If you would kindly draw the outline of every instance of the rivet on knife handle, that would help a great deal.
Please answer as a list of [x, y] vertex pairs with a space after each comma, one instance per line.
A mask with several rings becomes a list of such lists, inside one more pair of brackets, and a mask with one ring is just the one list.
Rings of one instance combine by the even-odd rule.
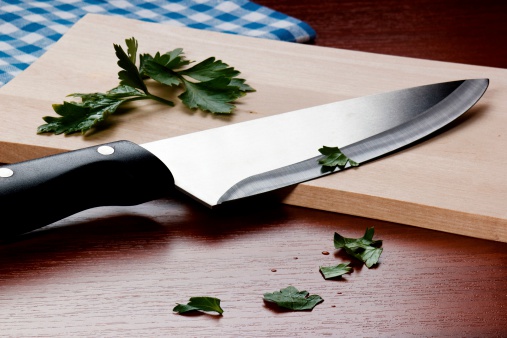
[[154, 155], [134, 143], [126, 141], [119, 141], [100, 146], [96, 146], [14, 164], [7, 165], [0, 169], [0, 204], [1, 212], [0, 237], [3, 238], [24, 233], [44, 226], [81, 211], [98, 206], [117, 205], [135, 205], [165, 196], [174, 184], [173, 176], [166, 166]]

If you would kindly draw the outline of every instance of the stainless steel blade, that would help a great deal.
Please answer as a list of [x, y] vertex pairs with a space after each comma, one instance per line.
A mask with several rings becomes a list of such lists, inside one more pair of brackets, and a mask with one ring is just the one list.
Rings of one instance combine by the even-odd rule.
[[[352, 159], [362, 162], [378, 156], [411, 142], [441, 127], [448, 119], [457, 117], [473, 105], [487, 88], [487, 80], [464, 80], [417, 87], [342, 101], [190, 134], [141, 145], [162, 160], [173, 173], [176, 187], [211, 207], [225, 201], [253, 195], [321, 176], [320, 167], [314, 158], [323, 145], [338, 146]], [[437, 117], [452, 114], [441, 122]], [[421, 128], [417, 127], [420, 116]], [[392, 132], [397, 136], [389, 137]]]
[[[341, 148], [342, 152], [357, 163], [363, 163], [389, 153], [412, 143], [436, 131], [454, 120], [464, 113], [479, 100], [487, 88], [489, 80], [467, 80], [450, 95], [423, 113], [404, 123], [385, 131], [360, 141]], [[307, 160], [260, 174], [249, 177], [239, 182], [228, 190], [220, 199], [218, 203], [258, 194], [327, 175], [342, 170], [338, 167], [326, 171], [318, 161], [325, 156], [319, 155]], [[347, 164], [345, 169], [351, 166]]]

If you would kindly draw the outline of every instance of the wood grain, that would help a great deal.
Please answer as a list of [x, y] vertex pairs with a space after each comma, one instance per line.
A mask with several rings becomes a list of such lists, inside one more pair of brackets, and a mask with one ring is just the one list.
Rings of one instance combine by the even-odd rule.
[[300, 19], [311, 25], [317, 32], [316, 45], [353, 50], [434, 60], [503, 68], [507, 68], [507, 46], [503, 42], [507, 33], [507, 2], [491, 0], [442, 1], [428, 0], [416, 0], [402, 3], [392, 0], [377, 1], [373, 0], [325, 0], [309, 2], [286, 0], [260, 0], [256, 2]]
[[[505, 334], [505, 291], [507, 246], [492, 242], [319, 211], [258, 201], [256, 205], [240, 204], [217, 213], [177, 200], [166, 199], [132, 208], [108, 208], [86, 212], [0, 247], [0, 322], [3, 334], [9, 336], [128, 336], [231, 337], [239, 335], [243, 337], [392, 336], [501, 336]], [[376, 238], [385, 240], [379, 266], [370, 270], [353, 261], [354, 273], [341, 279], [325, 281], [318, 271], [319, 267], [350, 261], [343, 253], [334, 250], [332, 239], [335, 231], [349, 237], [359, 237], [371, 226], [375, 226]], [[325, 300], [312, 311], [296, 313], [283, 311], [262, 302], [263, 293], [276, 291], [289, 285], [320, 295]], [[173, 314], [171, 310], [176, 303], [186, 303], [190, 296], [206, 295], [220, 298], [225, 311], [223, 317], [201, 314], [182, 316]]]
[[[13, 241], [0, 244], [0, 315], [1, 335], [11, 337], [67, 337], [71, 336], [130, 337], [210, 337], [318, 337], [322, 336], [353, 337], [377, 336], [386, 337], [507, 337], [505, 310], [507, 306], [507, 244], [477, 239], [403, 225], [284, 205], [263, 199], [247, 204], [235, 205], [218, 213], [204, 209], [188, 200], [177, 197], [128, 208], [112, 207], [90, 210]], [[440, 46], [427, 58], [455, 62], [465, 58], [474, 64], [505, 68], [505, 43], [495, 32], [505, 32], [503, 4], [483, 1], [475, 9], [470, 1], [410, 1], [402, 5], [404, 15], [386, 25], [386, 15], [397, 11], [392, 1], [343, 1], [259, 0], [309, 22], [319, 34], [316, 44], [346, 48], [342, 43], [349, 41], [355, 49], [384, 53], [391, 48], [398, 55], [422, 57], [428, 53], [426, 44], [413, 42], [431, 39], [452, 28], [451, 22], [462, 22], [462, 40], [440, 39]], [[354, 263], [355, 272], [342, 280], [325, 281], [318, 272], [318, 266], [348, 261], [342, 254], [333, 250], [332, 237], [334, 230], [349, 236], [361, 236], [367, 226], [375, 226], [377, 237], [385, 241], [379, 267], [369, 270]], [[320, 295], [326, 300], [311, 312], [297, 313], [285, 312], [266, 306], [262, 301], [262, 293], [278, 290], [289, 284]], [[205, 294], [222, 298], [225, 313], [223, 317], [208, 315], [179, 316], [170, 312], [175, 303], [186, 302], [189, 297]], [[452, 20], [442, 20], [419, 31], [420, 24], [402, 18], [452, 17]], [[353, 37], [337, 36], [334, 32], [348, 26]], [[396, 23], [403, 28], [391, 36], [385, 30]], [[371, 28], [366, 35], [354, 22], [359, 22]], [[478, 42], [487, 49], [464, 48]], [[321, 20], [331, 16], [339, 16], [341, 20]], [[331, 252], [328, 256], [321, 255], [324, 250]]]
[[[35, 153], [31, 148], [59, 152], [122, 139], [143, 143], [205, 129], [222, 126], [320, 104], [424, 84], [470, 78], [490, 78], [490, 88], [476, 106], [452, 128], [428, 141], [379, 161], [367, 164], [368, 170], [352, 170], [300, 185], [283, 199], [284, 203], [440, 230], [470, 236], [507, 242], [507, 210], [503, 202], [507, 199], [507, 173], [504, 169], [507, 158], [504, 148], [507, 129], [506, 105], [503, 94], [507, 89], [507, 71], [503, 69], [431, 61], [287, 43], [172, 27], [153, 38], [153, 32], [159, 30], [161, 25], [111, 17], [92, 15], [84, 18], [38, 61], [0, 90], [3, 123], [0, 127], [0, 139], [8, 148], [0, 162], [22, 161]], [[257, 91], [239, 102], [237, 112], [229, 117], [213, 117], [191, 112], [180, 106], [174, 108], [148, 102], [138, 103], [139, 109], [113, 118], [110, 127], [87, 136], [36, 135], [35, 130], [47, 113], [40, 108], [62, 100], [72, 87], [77, 92], [105, 91], [115, 85], [117, 68], [111, 45], [122, 40], [127, 29], [134, 32], [143, 49], [152, 52], [162, 44], [179, 46], [190, 52], [189, 57], [199, 60], [213, 54], [237, 67]], [[82, 60], [78, 69], [73, 60]], [[24, 114], [15, 114], [21, 109]]]

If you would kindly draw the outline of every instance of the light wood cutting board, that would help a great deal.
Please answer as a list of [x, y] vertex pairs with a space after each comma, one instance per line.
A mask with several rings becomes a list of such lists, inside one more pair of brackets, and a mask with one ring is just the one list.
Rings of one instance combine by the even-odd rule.
[[[355, 97], [432, 83], [470, 78], [490, 78], [491, 84], [484, 97], [451, 129], [416, 146], [358, 168], [302, 184], [283, 192], [283, 203], [355, 215], [494, 240], [507, 242], [507, 70], [374, 54], [251, 38], [89, 14], [79, 22], [57, 43], [29, 68], [0, 89], [0, 162], [9, 163], [111, 141], [125, 139], [141, 143], [307, 107]], [[37, 135], [36, 128], [43, 123], [42, 116], [54, 115], [50, 104], [61, 103], [69, 93], [105, 91], [117, 85], [117, 66], [112, 43], [124, 44], [124, 40], [133, 36], [139, 40], [139, 52], [168, 51], [181, 46], [189, 59], [200, 61], [210, 56], [214, 56], [237, 68], [257, 91], [239, 100], [235, 114], [229, 117], [214, 116], [186, 110], [179, 104], [172, 108], [152, 102], [142, 102], [135, 110], [113, 117], [107, 128], [86, 136], [76, 135], [67, 136]]]

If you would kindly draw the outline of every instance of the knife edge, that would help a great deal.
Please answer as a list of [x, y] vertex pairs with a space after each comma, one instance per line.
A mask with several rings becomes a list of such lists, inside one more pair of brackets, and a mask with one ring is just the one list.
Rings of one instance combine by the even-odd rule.
[[[423, 113], [402, 124], [352, 144], [341, 147], [342, 152], [348, 157], [361, 164], [390, 153], [407, 146], [437, 131], [456, 119], [467, 111], [483, 96], [489, 84], [489, 79], [474, 79], [464, 81], [449, 95]], [[246, 178], [235, 184], [220, 197], [218, 204], [263, 193], [331, 174], [352, 167], [348, 164], [342, 168], [336, 167], [326, 170], [318, 162], [325, 156], [319, 155], [303, 161], [279, 168]]]

